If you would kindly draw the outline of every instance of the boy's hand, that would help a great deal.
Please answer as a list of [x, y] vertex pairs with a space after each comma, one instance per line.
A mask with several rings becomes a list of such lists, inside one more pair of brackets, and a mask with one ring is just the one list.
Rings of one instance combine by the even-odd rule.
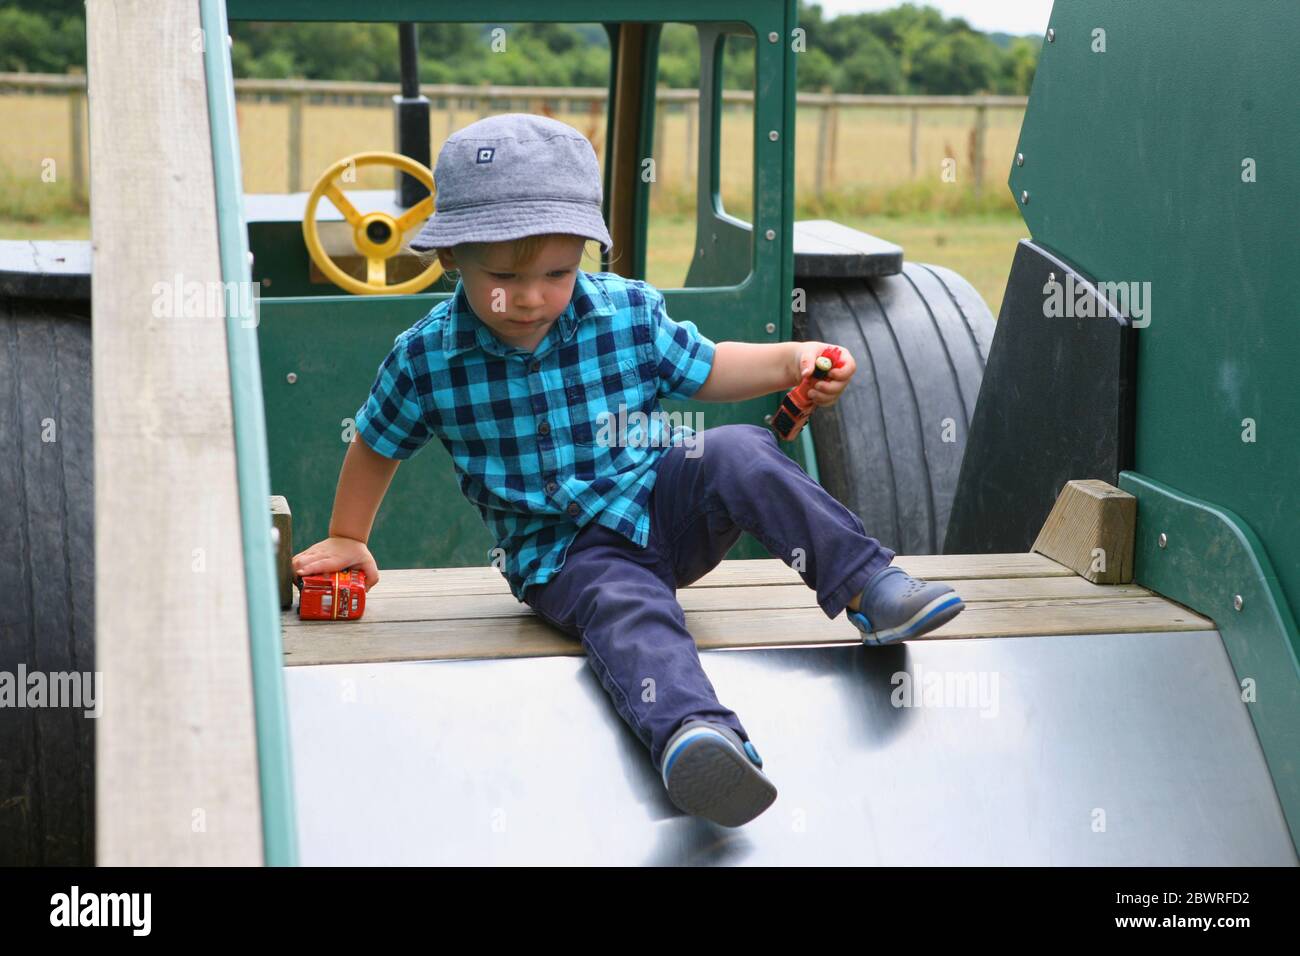
[[[856, 370], [856, 363], [850, 352], [842, 346], [835, 346], [840, 349], [842, 365], [831, 369], [827, 377], [814, 385], [810, 391], [810, 400], [819, 407], [830, 406], [836, 402]], [[831, 343], [817, 342], [801, 342], [797, 351], [798, 379], [796, 387], [813, 372], [815, 361]]]
[[377, 565], [366, 544], [358, 540], [340, 536], [332, 536], [293, 556], [291, 563], [293, 573], [298, 576], [309, 574], [326, 573], [354, 568], [365, 575], [367, 592], [380, 581]]

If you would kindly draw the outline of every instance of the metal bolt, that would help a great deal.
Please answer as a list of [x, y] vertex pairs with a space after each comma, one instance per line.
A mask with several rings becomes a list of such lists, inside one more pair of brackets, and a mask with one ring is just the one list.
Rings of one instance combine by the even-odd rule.
[[254, 263], [254, 255], [250, 250], [247, 255], [248, 263], [251, 270]]
[[770, 425], [772, 421], [773, 417], [771, 414], [765, 414], [764, 419], [765, 423]]
[[1022, 204], [1027, 204], [1029, 200], [1029, 194], [1027, 190], [1022, 192], [1021, 199]]
[[775, 239], [776, 235], [775, 231], [772, 229], [768, 229], [765, 233], [765, 237], [767, 240], [771, 240]]
[[1024, 153], [1017, 153], [1016, 160], [1017, 166], [1024, 166]]
[[1056, 275], [1054, 271], [1049, 273], [1049, 282], [1056, 282]]
[[286, 381], [290, 384], [294, 384], [297, 380], [297, 376], [295, 372], [291, 372], [286, 375]]
[[1049, 28], [1047, 31], [1047, 40], [1049, 43], [1053, 43], [1055, 39], [1055, 32], [1053, 28]]
[[261, 279], [261, 285], [264, 287], [270, 287], [272, 284], [272, 279], [269, 277], [265, 277]]
[[774, 323], [770, 322], [765, 325], [767, 333], [773, 333], [776, 331], [776, 327]]
[[777, 141], [779, 138], [779, 133], [776, 129], [769, 131], [768, 137], [770, 141]]
[[1158, 544], [1161, 549], [1167, 548], [1168, 539], [1166, 534], [1162, 532], [1159, 536], [1158, 540]]
[[233, 48], [233, 37], [228, 33], [226, 37], [228, 48]]
[[769, 42], [774, 43], [779, 42], [779, 34], [775, 31], [771, 31], [768, 35]]
[[1236, 594], [1233, 599], [1233, 605], [1235, 610], [1240, 611], [1242, 610], [1244, 603], [1242, 595]]
[[278, 528], [272, 525], [271, 530], [271, 540], [273, 547], [278, 548], [280, 543], [280, 532]]

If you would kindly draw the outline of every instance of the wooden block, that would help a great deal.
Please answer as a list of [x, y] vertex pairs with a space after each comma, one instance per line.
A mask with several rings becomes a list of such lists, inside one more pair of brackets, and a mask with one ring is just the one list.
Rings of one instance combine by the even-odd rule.
[[270, 507], [273, 527], [279, 532], [276, 559], [280, 604], [282, 610], [291, 608], [293, 604], [293, 576], [291, 566], [292, 555], [291, 512], [285, 497], [272, 494], [270, 498]]
[[1092, 582], [1104, 584], [1127, 583], [1132, 581], [1137, 498], [1101, 480], [1070, 480], [1062, 490], [1031, 550], [1055, 560]]

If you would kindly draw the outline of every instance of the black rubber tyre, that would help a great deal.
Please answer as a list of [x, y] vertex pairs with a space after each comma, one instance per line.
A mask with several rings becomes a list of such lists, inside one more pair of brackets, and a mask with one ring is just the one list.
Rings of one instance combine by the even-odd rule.
[[[14, 295], [20, 279], [0, 274], [0, 443], [0, 539], [5, 545], [8, 585], [0, 605], [0, 671], [7, 672], [26, 702], [28, 680], [17, 675], [42, 672], [50, 690], [57, 675], [94, 674], [94, 568], [91, 331], [88, 300], [28, 298]], [[85, 707], [0, 706], [0, 865], [94, 865], [94, 719], [84, 715]], [[51, 279], [38, 293], [57, 292]]]
[[933, 554], [942, 551], [948, 519], [995, 325], [993, 316], [975, 289], [958, 274], [939, 266], [905, 263], [901, 274], [870, 279], [805, 279], [799, 283], [806, 291], [806, 315], [795, 314], [795, 337], [843, 345], [853, 354], [858, 366], [853, 382], [834, 406], [816, 411], [810, 422], [822, 486], [859, 516], [869, 534], [900, 554]]

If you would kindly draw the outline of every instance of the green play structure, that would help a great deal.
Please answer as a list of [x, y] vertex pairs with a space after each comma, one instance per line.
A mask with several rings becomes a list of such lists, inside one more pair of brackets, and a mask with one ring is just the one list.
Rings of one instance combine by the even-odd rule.
[[[650, 189], [633, 160], [654, 154], [658, 38], [665, 22], [694, 27], [701, 61], [694, 251], [683, 287], [664, 289], [668, 311], [714, 340], [839, 342], [857, 357], [860, 376], [786, 451], [898, 554], [941, 562], [983, 593], [959, 621], [993, 620], [984, 630], [910, 643], [895, 658], [806, 641], [711, 654], [708, 665], [772, 732], [763, 749], [815, 824], [791, 843], [788, 820], [757, 825], [740, 861], [1293, 864], [1300, 839], [1300, 276], [1294, 167], [1300, 148], [1293, 75], [1300, 5], [1176, 0], [1058, 2], [1052, 13], [1008, 183], [1031, 236], [1017, 247], [998, 319], [956, 272], [906, 259], [904, 249], [836, 223], [794, 221], [797, 4], [792, 0], [694, 0], [449, 4], [412, 0], [198, 0], [166, 28], [224, 36], [231, 21], [389, 22], [408, 40], [440, 23], [600, 23], [610, 42], [604, 209], [616, 250], [599, 268], [645, 278]], [[570, 659], [479, 577], [493, 543], [438, 441], [398, 470], [368, 542], [382, 568], [406, 575], [412, 602], [442, 568], [469, 582], [443, 616], [358, 620], [354, 652], [341, 630], [290, 633], [282, 614], [266, 498], [283, 495], [292, 507], [293, 551], [325, 537], [350, 425], [394, 339], [453, 291], [446, 277], [417, 295], [349, 294], [319, 273], [302, 235], [308, 194], [244, 195], [229, 47], [208, 41], [199, 72], [184, 60], [139, 68], [144, 22], [98, 23], [90, 16], [92, 129], [113, 100], [167, 117], [164, 90], [181, 90], [193, 129], [127, 123], [122, 145], [102, 137], [91, 167], [151, 147], [175, 166], [199, 161], [216, 211], [195, 224], [173, 221], [161, 203], [154, 261], [122, 258], [126, 243], [96, 245], [93, 318], [89, 250], [0, 242], [0, 322], [16, 329], [0, 369], [17, 399], [4, 423], [23, 438], [0, 478], [19, 506], [0, 515], [0, 532], [27, 556], [11, 648], [30, 670], [109, 659], [128, 699], [159, 703], [149, 747], [141, 723], [72, 728], [45, 714], [5, 726], [0, 808], [46, 800], [35, 822], [0, 811], [0, 844], [17, 860], [90, 861], [94, 781], [113, 780], [114, 862], [489, 862], [732, 861], [703, 835], [656, 816], [657, 781], [643, 779]], [[139, 522], [92, 486], [88, 428], [71, 428], [57, 463], [29, 428], [56, 399], [89, 420], [91, 321], [101, 366], [188, 367], [187, 342], [164, 324], [148, 348], [170, 350], [158, 366], [118, 319], [159, 274], [171, 277], [182, 226], [210, 241], [212, 267], [226, 283], [259, 283], [257, 327], [228, 299], [218, 437], [176, 443], [132, 491], [154, 520]], [[1035, 538], [1066, 480], [1101, 479], [1137, 497], [1131, 605], [1184, 620], [1148, 629], [1116, 616], [1108, 629], [1059, 623], [1114, 596], [1034, 551]], [[107, 594], [113, 570], [84, 560], [92, 531], [114, 548], [140, 537], [143, 580], [192, 560], [192, 541], [166, 536], [215, 499], [203, 546], [241, 570], [237, 620], [210, 621], [192, 609], [213, 589], [184, 575], [145, 625], [120, 601], [88, 631], [87, 593]], [[724, 210], [719, 191], [723, 62], [737, 36], [753, 43], [753, 221]], [[1002, 722], [888, 708], [888, 679], [911, 659], [933, 670], [1007, 674]], [[135, 805], [163, 790], [184, 808], [202, 782], [225, 794], [239, 832], [228, 857], [138, 815]], [[699, 615], [737, 632], [770, 614], [802, 633], [827, 625], [812, 609], [760, 602], [782, 579], [746, 580], [735, 570]], [[434, 154], [415, 61], [405, 54], [395, 128], [424, 132], [379, 144], [427, 165]], [[543, 651], [412, 655], [434, 623], [451, 633], [495, 626]], [[767, 422], [777, 395], [727, 406], [671, 400], [664, 410], [700, 413], [708, 426]], [[427, 195], [405, 181], [355, 197], [398, 218]], [[231, 445], [231, 466], [179, 488], [168, 469]], [[505, 746], [584, 779], [583, 804], [561, 779], [500, 758]], [[465, 821], [516, 798], [510, 841]], [[426, 792], [437, 812], [388, 812], [390, 794]], [[148, 421], [151, 406], [121, 387], [122, 422]], [[599, 731], [560, 755], [544, 751], [574, 725]], [[91, 198], [102, 231], [118, 212], [105, 188]], [[167, 150], [187, 136], [211, 147], [200, 161]], [[747, 534], [727, 559], [773, 557]], [[211, 719], [232, 701], [247, 705], [230, 724]], [[340, 703], [343, 683], [378, 696]], [[46, 794], [48, 767], [75, 768]], [[1109, 808], [1112, 841], [1090, 825]], [[885, 819], [908, 840], [896, 845], [876, 823]], [[753, 608], [722, 606], [745, 587]], [[1060, 314], [1057, 289], [1080, 289]], [[220, 707], [192, 703], [215, 686]], [[291, 659], [326, 646], [339, 656]], [[318, 216], [338, 236], [343, 216]]]

